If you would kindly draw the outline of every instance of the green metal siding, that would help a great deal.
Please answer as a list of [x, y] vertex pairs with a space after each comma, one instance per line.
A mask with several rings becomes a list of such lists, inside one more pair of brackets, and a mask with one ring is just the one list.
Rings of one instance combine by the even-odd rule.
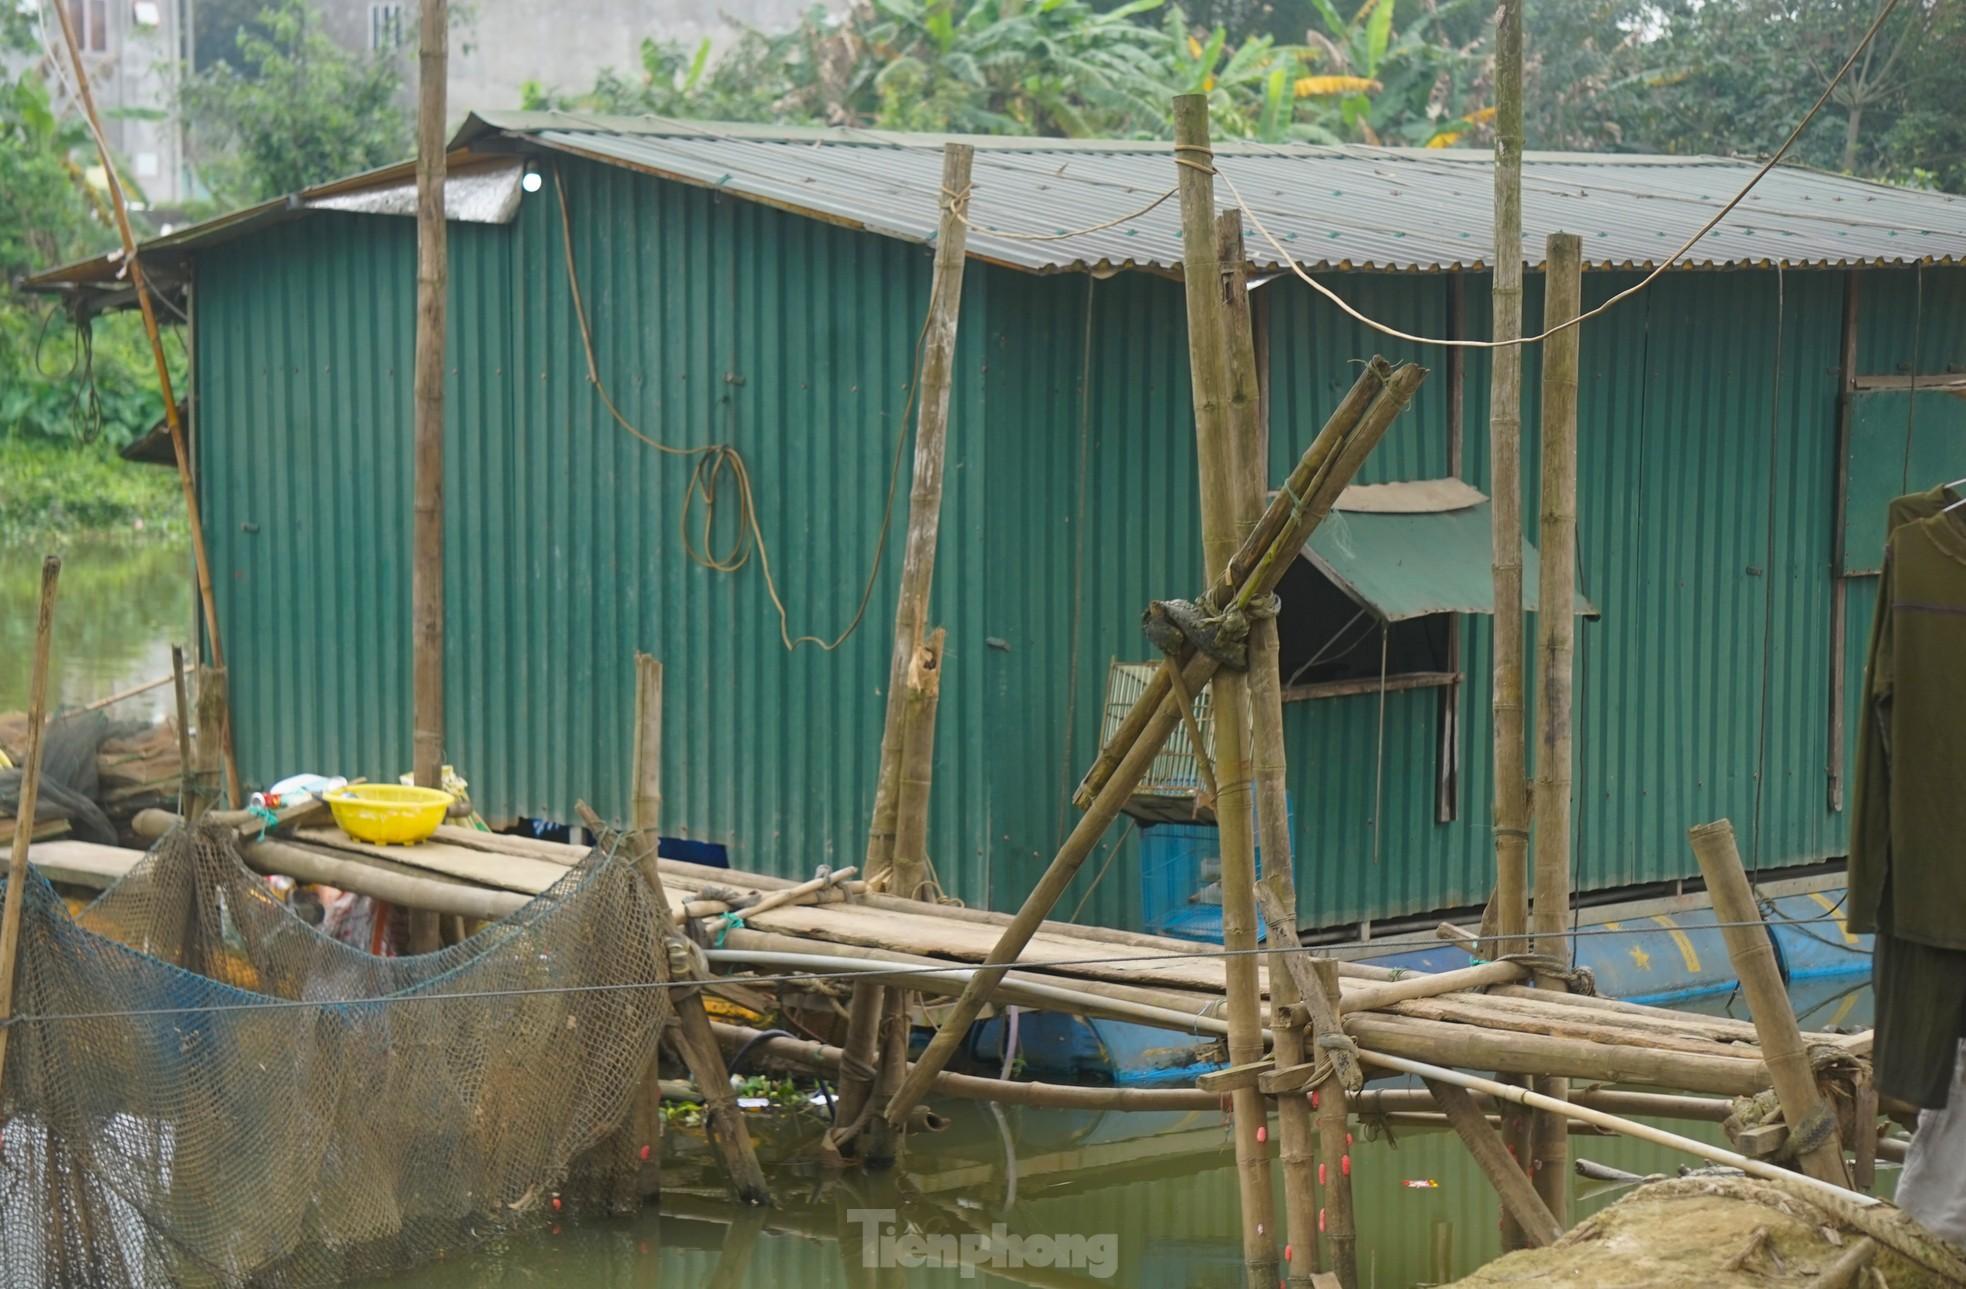
[[[857, 860], [871, 801], [900, 535], [890, 542], [862, 629], [837, 653], [782, 649], [756, 557], [735, 576], [689, 563], [680, 547], [680, 507], [692, 462], [659, 455], [613, 424], [589, 387], [568, 297], [553, 190], [527, 198], [515, 225], [453, 227], [447, 415], [449, 752], [486, 812], [568, 818], [579, 795], [617, 816], [626, 808], [634, 651], [665, 660], [665, 831], [728, 844], [735, 864], [788, 874]], [[391, 777], [408, 765], [408, 541], [413, 248], [409, 221], [324, 215], [248, 238], [202, 264], [197, 294], [202, 481], [234, 679], [239, 757], [254, 781], [307, 767]], [[927, 252], [613, 169], [566, 165], [574, 240], [603, 379], [630, 420], [664, 443], [734, 442], [745, 452], [791, 629], [831, 637], [851, 620], [873, 553], [930, 270]], [[981, 528], [979, 344], [966, 338], [952, 419], [937, 618], [952, 629], [934, 824], [941, 876], [953, 895], [982, 899], [983, 741], [956, 735], [980, 724], [982, 545], [961, 539]], [[727, 542], [738, 507], [725, 480], [715, 546]], [[966, 336], [984, 328], [980, 301], [965, 312]]]
[[[678, 544], [687, 461], [660, 456], [614, 425], [589, 386], [567, 294], [552, 188], [526, 199], [515, 225], [453, 229], [448, 471], [451, 754], [488, 812], [567, 816], [581, 794], [612, 815], [626, 808], [632, 652], [653, 652], [668, 665], [664, 830], [730, 844], [733, 863], [788, 875], [857, 859], [871, 802], [897, 556], [891, 543], [861, 631], [837, 654], [782, 649], [756, 560], [733, 577], [690, 564]], [[1604, 614], [1579, 632], [1578, 886], [1591, 890], [1689, 875], [1686, 826], [1729, 815], [1752, 862], [1777, 867], [1841, 853], [1845, 823], [1825, 803], [1841, 272], [1674, 273], [1585, 330], [1580, 474], [1582, 587]], [[1154, 275], [1036, 277], [973, 263], [966, 286], [934, 618], [949, 627], [932, 840], [944, 885], [966, 901], [1014, 907], [1074, 820], [1063, 800], [1096, 749], [1108, 661], [1146, 655], [1137, 617], [1147, 599], [1193, 592], [1201, 573], [1181, 287]], [[245, 770], [255, 780], [308, 767], [393, 776], [408, 762], [408, 490], [413, 248], [409, 221], [327, 214], [254, 234], [200, 262], [196, 297], [201, 468]], [[929, 272], [925, 250], [616, 169], [566, 163], [575, 245], [604, 379], [630, 419], [664, 443], [735, 442], [745, 451], [792, 628], [830, 636], [849, 621], [871, 557]], [[1487, 623], [1462, 632], [1459, 820], [1435, 823], [1437, 692], [1294, 703], [1285, 712], [1304, 920], [1325, 925], [1481, 901], [1491, 884]], [[1269, 345], [1273, 475], [1296, 457], [1369, 353], [1422, 360], [1435, 374], [1364, 471], [1368, 482], [1447, 474], [1450, 388], [1446, 355], [1374, 337], [1288, 277], [1261, 288]], [[1859, 367], [1872, 372], [1966, 366], [1966, 271], [1867, 273]], [[1333, 274], [1325, 279], [1371, 315], [1429, 335], [1448, 329], [1449, 281], [1440, 276]], [[1117, 827], [1060, 906], [1088, 920], [1127, 926], [1139, 917], [1138, 847]], [[1466, 477], [1485, 490], [1488, 362], [1467, 353], [1462, 406]], [[1869, 618], [1869, 583], [1851, 583], [1844, 666], [1853, 695]], [[1487, 332], [1486, 278], [1464, 278], [1459, 333]], [[1536, 459], [1537, 354], [1525, 376], [1525, 459]], [[1632, 277], [1589, 274], [1586, 299], [1601, 300]]]

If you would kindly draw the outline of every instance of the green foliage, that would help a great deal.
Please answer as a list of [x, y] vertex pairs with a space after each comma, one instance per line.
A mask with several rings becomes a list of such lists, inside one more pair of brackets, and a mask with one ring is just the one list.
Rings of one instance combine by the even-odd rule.
[[408, 116], [398, 101], [403, 76], [393, 57], [350, 55], [324, 32], [305, 0], [276, 0], [237, 33], [238, 63], [216, 62], [186, 78], [179, 95], [201, 178], [227, 204], [241, 204], [299, 190], [306, 186], [401, 160], [411, 151]]
[[[1171, 97], [1184, 92], [1208, 92], [1219, 131], [1263, 140], [1373, 138], [1380, 122], [1403, 118], [1416, 100], [1424, 124], [1394, 135], [1429, 137], [1478, 77], [1473, 53], [1427, 43], [1418, 22], [1396, 23], [1392, 0], [1367, 6], [1348, 22], [1332, 12], [1333, 31], [1314, 44], [1284, 44], [1268, 31], [1233, 34], [1226, 26], [1198, 27], [1166, 0], [1133, 0], [1105, 10], [1085, 0], [862, 0], [837, 17], [817, 8], [782, 31], [746, 30], [722, 56], [710, 61], [707, 44], [692, 48], [651, 40], [644, 43], [640, 79], [604, 71], [590, 91], [565, 96], [528, 86], [528, 105], [707, 119], [865, 126], [935, 132], [1032, 134], [1071, 137], [1165, 137], [1171, 129]], [[1364, 89], [1343, 97], [1300, 89], [1306, 76], [1346, 73], [1353, 58], [1392, 77], [1387, 86], [1406, 106], [1379, 107], [1380, 89]], [[1474, 0], [1445, 0], [1450, 9]]]
[[83, 539], [114, 542], [146, 542], [183, 535], [182, 498], [174, 470], [134, 465], [120, 460], [106, 443], [62, 444], [17, 437], [0, 437], [0, 544], [12, 548], [60, 544]]
[[[102, 438], [108, 446], [120, 446], [147, 428], [160, 412], [148, 346], [134, 316], [102, 321], [86, 337], [58, 315], [52, 301], [13, 290], [17, 277], [115, 246], [103, 198], [85, 183], [83, 158], [93, 161], [93, 148], [79, 119], [57, 117], [50, 90], [31, 58], [7, 59], [18, 70], [0, 81], [0, 262], [0, 438], [56, 442]], [[0, 54], [24, 54], [33, 48], [33, 33], [17, 10], [0, 29]], [[0, 523], [22, 523], [22, 517], [6, 514]]]

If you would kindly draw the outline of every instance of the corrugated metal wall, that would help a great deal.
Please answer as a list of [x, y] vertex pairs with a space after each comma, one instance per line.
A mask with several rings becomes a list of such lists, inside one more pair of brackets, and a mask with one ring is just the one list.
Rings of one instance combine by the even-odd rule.
[[[590, 388], [566, 288], [558, 212], [550, 184], [510, 226], [454, 228], [447, 468], [449, 746], [486, 812], [567, 818], [581, 795], [607, 815], [626, 809], [634, 651], [666, 661], [665, 831], [729, 844], [733, 864], [786, 874], [857, 861], [871, 799], [907, 486], [904, 459], [894, 533], [861, 630], [837, 653], [782, 648], [756, 556], [735, 576], [691, 564], [681, 549], [682, 500], [693, 462], [659, 454], [615, 425]], [[202, 478], [235, 686], [240, 760], [252, 779], [310, 768], [392, 777], [408, 765], [408, 495], [413, 253], [409, 221], [321, 215], [247, 239], [202, 263], [197, 295]], [[926, 251], [613, 169], [566, 165], [574, 238], [602, 378], [630, 421], [665, 444], [735, 443], [745, 453], [791, 630], [832, 638], [852, 620], [875, 549], [930, 268]], [[935, 826], [942, 876], [954, 895], [982, 899], [983, 753], [980, 669], [984, 543], [962, 539], [982, 530], [981, 383], [964, 378], [953, 408], [936, 618], [950, 627], [955, 665], [943, 689]], [[720, 482], [717, 548], [736, 532], [736, 488]], [[982, 301], [966, 313], [966, 336], [982, 334]], [[976, 371], [978, 341], [966, 338], [963, 370]]]
[[[782, 649], [756, 561], [733, 577], [698, 568], [679, 549], [687, 461], [661, 456], [614, 425], [589, 387], [567, 290], [552, 187], [527, 199], [514, 226], [454, 229], [448, 491], [452, 748], [488, 811], [565, 817], [582, 794], [608, 814], [625, 809], [633, 651], [651, 651], [668, 664], [665, 830], [730, 844], [733, 863], [786, 874], [857, 858], [870, 804], [897, 558], [890, 546], [861, 631], [837, 654]], [[1672, 274], [1585, 331], [1580, 465], [1583, 582], [1604, 616], [1579, 632], [1578, 886], [1606, 888], [1691, 874], [1685, 826], [1729, 815], [1753, 861], [1772, 867], [1841, 853], [1845, 822], [1826, 808], [1830, 568], [1841, 273]], [[1179, 284], [1149, 275], [1038, 278], [978, 264], [968, 274], [935, 614], [951, 630], [938, 755], [934, 850], [945, 886], [967, 901], [1014, 907], [1072, 822], [1063, 798], [1096, 748], [1108, 661], [1146, 655], [1137, 617], [1147, 599], [1192, 592], [1201, 577], [1184, 320]], [[254, 235], [200, 263], [196, 324], [203, 484], [234, 678], [241, 758], [252, 778], [312, 767], [393, 776], [408, 756], [408, 504], [412, 230], [407, 221], [326, 215]], [[745, 451], [793, 630], [831, 636], [849, 621], [871, 558], [930, 267], [925, 251], [625, 172], [569, 162], [565, 175], [601, 373], [630, 420], [668, 444], [731, 440]], [[1487, 623], [1463, 632], [1459, 819], [1434, 822], [1439, 694], [1424, 692], [1291, 704], [1287, 714], [1304, 920], [1322, 925], [1478, 902], [1490, 886]], [[1273, 472], [1292, 462], [1369, 353], [1424, 360], [1435, 374], [1364, 472], [1369, 481], [1448, 472], [1448, 357], [1372, 336], [1288, 277], [1260, 289], [1269, 335]], [[1870, 372], [1966, 367], [1966, 273], [1868, 273], [1859, 367]], [[1449, 282], [1435, 275], [1335, 275], [1328, 281], [1371, 315], [1428, 335], [1448, 330]], [[1138, 919], [1137, 849], [1117, 827], [1060, 908], [1119, 926]], [[1466, 355], [1464, 474], [1485, 488], [1487, 361]], [[1854, 695], [1868, 620], [1869, 583], [1851, 587], [1846, 666]], [[1463, 289], [1459, 334], [1486, 334], [1486, 280]], [[1530, 351], [1525, 392], [1526, 458], [1536, 453], [1537, 353]], [[1586, 300], [1600, 300], [1632, 279], [1593, 273]], [[724, 489], [719, 544], [736, 509]]]

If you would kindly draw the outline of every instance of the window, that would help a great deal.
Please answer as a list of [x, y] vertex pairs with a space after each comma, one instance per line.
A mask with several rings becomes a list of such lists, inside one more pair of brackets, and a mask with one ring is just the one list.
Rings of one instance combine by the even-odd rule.
[[405, 23], [403, 7], [400, 3], [374, 3], [369, 6], [369, 38], [371, 51], [390, 51], [401, 47], [405, 42]]
[[67, 12], [79, 46], [84, 52], [105, 53], [109, 46], [108, 0], [67, 0]]

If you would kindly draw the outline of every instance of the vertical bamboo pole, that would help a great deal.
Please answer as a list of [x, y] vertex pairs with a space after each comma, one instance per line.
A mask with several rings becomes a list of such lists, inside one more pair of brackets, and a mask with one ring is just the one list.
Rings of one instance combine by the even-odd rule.
[[[897, 810], [890, 869], [890, 889], [905, 899], [933, 899], [927, 848], [934, 738], [945, 631], [939, 627], [915, 650], [905, 682], [907, 701], [902, 756], [897, 775]], [[906, 1074], [912, 994], [898, 986], [888, 989], [883, 1002], [877, 1095], [883, 1102], [897, 1092]], [[899, 1131], [884, 1118], [874, 1117], [867, 1126], [863, 1155], [867, 1163], [878, 1168], [894, 1161]]]
[[[1849, 1188], [1852, 1183], [1838, 1136], [1835, 1116], [1819, 1088], [1766, 930], [1740, 860], [1731, 823], [1724, 819], [1690, 828], [1689, 840], [1707, 884], [1713, 908], [1750, 1010], [1766, 1064], [1793, 1141], [1807, 1148], [1798, 1155], [1802, 1171], [1818, 1180]], [[1857, 1131], [1868, 1131], [1875, 1118], [1857, 1123]]]
[[[1252, 761], [1260, 849], [1267, 871], [1265, 880], [1290, 918], [1296, 907], [1292, 840], [1289, 833], [1278, 636], [1274, 617], [1259, 617], [1250, 624], [1248, 685], [1252, 728]], [[1266, 499], [1269, 437], [1258, 371], [1240, 211], [1224, 211], [1217, 220], [1217, 252], [1224, 269], [1224, 317], [1232, 391], [1232, 430], [1240, 448], [1237, 493], [1239, 534], [1252, 529]], [[1286, 1278], [1289, 1285], [1309, 1287], [1317, 1261], [1314, 1121], [1307, 1097], [1294, 1091], [1278, 1098], [1279, 1144], [1284, 1177]], [[1281, 952], [1271, 958], [1269, 974], [1275, 1059], [1280, 1069], [1306, 1060], [1303, 1030], [1293, 1006], [1301, 997]], [[1273, 947], [1284, 941], [1274, 929], [1270, 941]]]
[[[629, 844], [638, 864], [652, 866], [657, 862], [662, 798], [663, 687], [664, 673], [662, 661], [639, 651], [634, 656], [635, 698], [631, 761], [632, 777]], [[661, 1046], [658, 1041], [633, 1096], [621, 1143], [625, 1150], [623, 1181], [630, 1189], [616, 1196], [616, 1211], [634, 1211], [646, 1198], [660, 1194], [662, 1167], [661, 1147], [666, 1124], [660, 1089]]]
[[[34, 832], [44, 744], [53, 619], [61, 562], [58, 555], [44, 557], [29, 694], [27, 739], [5, 893], [4, 911], [0, 913], [0, 1022], [12, 1019], [30, 843]], [[5, 1086], [4, 1073], [10, 1027], [0, 1023], [0, 1090]]]
[[[1184, 273], [1206, 581], [1226, 572], [1238, 546], [1239, 494], [1242, 476], [1234, 423], [1235, 384], [1230, 372], [1220, 263], [1218, 259], [1207, 98], [1184, 94], [1174, 99], [1175, 145], [1182, 218]], [[1224, 948], [1233, 955], [1225, 960], [1230, 1064], [1261, 1061], [1264, 1051], [1256, 957], [1254, 863], [1251, 817], [1247, 686], [1243, 675], [1223, 670], [1212, 679], [1218, 794], [1216, 809], [1220, 857]], [[1233, 1092], [1234, 1136], [1242, 1211], [1245, 1282], [1259, 1289], [1268, 1289], [1277, 1278], [1265, 1102], [1259, 1090], [1248, 1086]], [[1253, 409], [1254, 387], [1242, 391]]]
[[413, 520], [412, 543], [413, 763], [415, 783], [422, 787], [439, 788], [444, 750], [444, 374], [446, 341], [447, 231], [445, 219], [447, 0], [421, 0], [418, 62], [416, 326], [413, 383]]
[[630, 827], [639, 863], [655, 857], [659, 847], [658, 832], [662, 802], [663, 664], [649, 654], [638, 652], [634, 656], [635, 676], [635, 696]]
[[[1571, 963], [1573, 947], [1569, 935], [1572, 847], [1571, 794], [1572, 781], [1577, 499], [1578, 326], [1555, 333], [1544, 343], [1542, 368], [1540, 542], [1537, 785], [1533, 796], [1535, 881], [1534, 922], [1536, 951]], [[1560, 1225], [1568, 1225], [1568, 1130], [1562, 1116], [1546, 1113], [1535, 1116], [1534, 1178], [1538, 1192]], [[1547, 241], [1544, 316], [1546, 329], [1575, 318], [1581, 309], [1581, 240], [1573, 234], [1555, 233]], [[1549, 1098], [1566, 1099], [1568, 1080], [1539, 1076], [1535, 1087]], [[1545, 988], [1564, 989], [1562, 980], [1545, 976], [1538, 982]]]
[[[874, 890], [889, 883], [898, 809], [900, 771], [907, 713], [906, 678], [926, 631], [937, 544], [948, 422], [966, 250], [967, 219], [974, 151], [971, 146], [953, 143], [944, 146], [941, 201], [929, 306], [922, 344], [919, 402], [908, 523], [892, 644], [886, 706], [871, 827], [862, 872]], [[875, 1048], [888, 1004], [884, 987], [868, 984], [853, 988], [838, 1102], [837, 1145], [846, 1146], [878, 1076]]]
[[[1325, 1206], [1320, 1215], [1327, 1253], [1326, 1262], [1344, 1289], [1357, 1289], [1359, 1284], [1356, 1245], [1356, 1230], [1350, 1170], [1350, 1140], [1348, 1131], [1349, 1095], [1342, 1078], [1329, 1077], [1317, 1088], [1316, 1109], [1320, 1141], [1319, 1152], [1325, 1186]], [[1312, 966], [1332, 1010], [1340, 1007], [1339, 978], [1335, 961], [1322, 957], [1312, 959]]]
[[[447, 0], [421, 0], [418, 62], [416, 327], [413, 363], [412, 670], [412, 779], [420, 787], [440, 788], [444, 748], [444, 372], [446, 341], [447, 229], [445, 220]], [[408, 948], [417, 954], [442, 947], [437, 916], [424, 909], [407, 911]]]
[[[1524, 718], [1525, 657], [1522, 562], [1521, 347], [1507, 344], [1491, 351], [1489, 436], [1493, 580], [1492, 657], [1493, 818], [1496, 882], [1491, 908], [1500, 952], [1519, 952], [1527, 948], [1529, 807]], [[1493, 203], [1492, 339], [1506, 342], [1522, 336], [1521, 160], [1524, 149], [1523, 100], [1523, 0], [1499, 0], [1496, 10], [1496, 105]], [[1531, 1115], [1512, 1102], [1503, 1107], [1504, 1139], [1525, 1171], [1532, 1166]], [[1502, 1229], [1504, 1248], [1524, 1247], [1523, 1233], [1505, 1210]]]
[[[1528, 928], [1526, 869], [1529, 824], [1523, 693], [1525, 667], [1522, 574], [1521, 347], [1510, 345], [1491, 350], [1490, 445], [1494, 599], [1492, 688], [1494, 780], [1493, 817], [1498, 925], [1507, 952], [1521, 951]], [[1494, 198], [1493, 338], [1498, 341], [1517, 340], [1522, 334], [1521, 169], [1523, 142], [1522, 78], [1523, 74], [1522, 0], [1502, 0], [1497, 9]]]
[[909, 514], [891, 656], [887, 698], [872, 823], [863, 870], [866, 881], [876, 881], [886, 873], [893, 847], [906, 708], [906, 678], [916, 650], [925, 636], [937, 546], [948, 418], [966, 252], [967, 217], [974, 150], [968, 145], [951, 143], [944, 146], [941, 205], [919, 384], [919, 404]]
[[201, 816], [206, 806], [202, 784], [194, 776], [194, 762], [191, 743], [192, 715], [185, 681], [183, 649], [174, 644], [171, 649], [172, 659], [172, 673], [180, 762], [180, 806], [185, 818], [195, 820]]
[[[226, 665], [202, 520], [187, 442], [151, 294], [128, 215], [126, 199], [114, 157], [103, 132], [90, 81], [66, 3], [52, 6], [59, 22], [88, 129], [96, 143], [132, 288], [143, 320], [164, 405], [164, 414], [185, 505], [203, 620], [213, 668], [217, 670], [219, 687], [212, 704], [221, 717], [211, 733], [224, 767], [230, 806], [236, 809], [243, 804], [240, 776], [233, 753], [230, 712], [223, 688], [227, 680]], [[204, 706], [202, 680], [200, 702]]]

